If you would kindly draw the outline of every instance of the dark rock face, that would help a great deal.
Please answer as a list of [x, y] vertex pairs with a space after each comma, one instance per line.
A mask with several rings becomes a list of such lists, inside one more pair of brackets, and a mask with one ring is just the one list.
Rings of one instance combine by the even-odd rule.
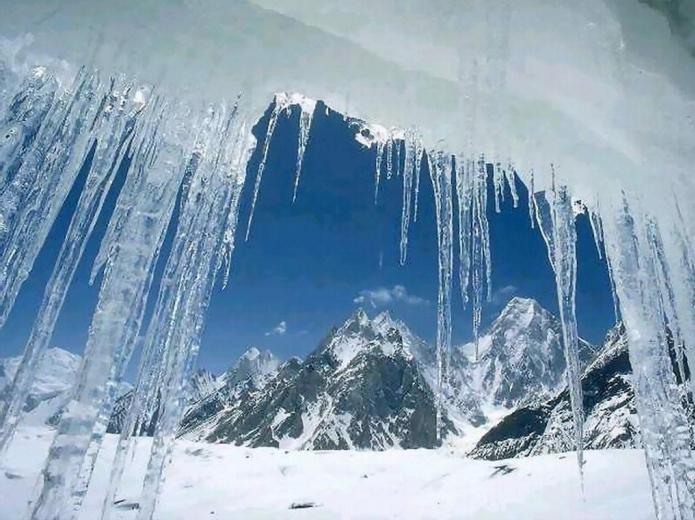
[[[384, 449], [396, 446], [408, 448], [437, 446], [435, 396], [419, 370], [415, 358], [405, 345], [399, 331], [393, 328], [380, 332], [361, 310], [339, 328], [331, 332], [303, 364], [291, 361], [282, 366], [277, 376], [261, 389], [253, 390], [218, 414], [213, 428], [202, 430], [202, 438], [214, 442], [229, 442], [238, 444], [306, 449]], [[443, 435], [453, 431], [452, 423], [444, 416], [442, 423]]]
[[[585, 369], [582, 379], [584, 394], [585, 428], [584, 449], [626, 448], [640, 446], [639, 430], [634, 393], [630, 381], [631, 370], [624, 328], [619, 325], [608, 334], [603, 348], [596, 359]], [[573, 425], [568, 391], [566, 389], [554, 398], [543, 403], [521, 408], [507, 416], [483, 436], [472, 452], [471, 456], [492, 460], [548, 453], [554, 453], [572, 450]]]

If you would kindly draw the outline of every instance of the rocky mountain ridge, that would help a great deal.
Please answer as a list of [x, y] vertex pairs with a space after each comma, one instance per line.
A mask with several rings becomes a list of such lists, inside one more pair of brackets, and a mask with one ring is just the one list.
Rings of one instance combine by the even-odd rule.
[[[226, 371], [218, 377], [203, 369], [196, 372], [191, 380], [189, 401], [178, 435], [189, 439], [254, 446], [272, 446], [290, 449], [347, 449], [432, 448], [473, 433], [472, 441], [481, 436], [471, 455], [486, 458], [501, 458], [570, 450], [571, 420], [565, 386], [565, 364], [561, 346], [559, 321], [532, 299], [513, 298], [480, 338], [477, 359], [472, 344], [454, 347], [448, 360], [439, 424], [437, 420], [437, 363], [433, 347], [413, 333], [406, 324], [383, 311], [372, 319], [361, 309], [331, 331], [304, 362], [296, 357], [282, 363], [270, 352], [251, 347]], [[623, 337], [614, 330], [596, 357], [592, 346], [582, 342], [585, 394], [592, 405], [587, 412], [587, 447], [626, 447], [638, 445], [638, 427], [629, 377], [629, 362]], [[118, 399], [108, 428], [111, 433], [119, 432], [132, 400], [132, 392], [126, 392]], [[72, 376], [66, 374], [62, 391], [66, 393]], [[151, 435], [154, 425], [149, 425], [137, 434]], [[12, 363], [0, 360], [0, 369]]]

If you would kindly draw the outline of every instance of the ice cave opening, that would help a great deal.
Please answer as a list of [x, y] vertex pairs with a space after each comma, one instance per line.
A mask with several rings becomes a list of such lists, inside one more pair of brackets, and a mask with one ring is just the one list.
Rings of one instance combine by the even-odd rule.
[[[80, 368], [61, 416], [28, 514], [34, 519], [73, 518], [81, 508], [125, 371], [137, 346], [142, 347], [132, 405], [124, 421], [104, 498], [103, 518], [107, 518], [134, 441], [131, 434], [157, 419], [137, 516], [151, 519], [161, 492], [215, 282], [226, 284], [236, 244], [253, 234], [254, 213], [277, 123], [293, 114], [297, 120], [292, 201], [301, 195], [303, 163], [318, 107], [341, 113], [357, 127], [355, 138], [374, 153], [371, 177], [375, 203], [385, 182], [396, 178], [403, 188], [398, 262], [407, 263], [410, 228], [417, 219], [420, 185], [431, 184], [437, 244], [436, 376], [439, 402], [446, 390], [455, 300], [470, 304], [477, 347], [483, 302], [490, 298], [492, 265], [487, 210], [508, 190], [517, 206], [516, 177], [528, 188], [528, 217], [542, 234], [554, 275], [579, 472], [583, 471], [583, 403], [576, 311], [577, 261], [576, 206], [585, 207], [597, 247], [606, 255], [617, 309], [625, 327], [654, 506], [658, 518], [695, 518], [695, 462], [693, 458], [692, 389], [685, 367], [695, 359], [695, 269], [692, 166], [695, 153], [694, 3], [690, 2], [596, 0], [547, 2], [540, 0], [364, 2], [180, 0], [172, 3], [116, 1], [103, 4], [80, 0], [61, 3], [35, 0], [2, 3], [0, 62], [0, 325], [6, 321], [54, 221], [77, 182], [83, 184], [16, 374], [6, 389], [0, 414], [0, 453], [6, 456], [40, 359], [47, 348], [79, 262], [119, 172], [124, 177], [90, 274], [99, 291]], [[252, 194], [248, 212], [240, 211], [243, 190]], [[262, 117], [267, 120], [264, 136], [251, 131]], [[253, 153], [260, 157], [254, 169], [246, 168]], [[153, 282], [163, 254], [161, 281]]]

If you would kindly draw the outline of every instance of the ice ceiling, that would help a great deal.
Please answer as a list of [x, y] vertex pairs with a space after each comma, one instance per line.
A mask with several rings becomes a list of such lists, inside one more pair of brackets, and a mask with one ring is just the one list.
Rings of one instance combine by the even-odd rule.
[[664, 167], [683, 177], [693, 160], [693, 122], [695, 91], [692, 26], [693, 1], [673, 2], [626, 0], [549, 1], [541, 0], [466, 0], [350, 1], [276, 0], [143, 2], [119, 1], [108, 2], [31, 0], [5, 3], [0, 27], [5, 36], [32, 35], [32, 43], [23, 52], [63, 59], [72, 64], [92, 63], [201, 100], [231, 99], [241, 92], [250, 104], [262, 109], [275, 91], [294, 91], [325, 101], [334, 108], [388, 127], [417, 127], [431, 146], [442, 140], [451, 152], [485, 152], [513, 162], [522, 173], [532, 167], [542, 179], [550, 161], [560, 165], [559, 175], [571, 183], [577, 195], [589, 200], [613, 179], [635, 179], [661, 187]]
[[[127, 457], [130, 433], [162, 404], [138, 518], [152, 517], [216, 273], [230, 262], [249, 156], [256, 141], [248, 130], [274, 99], [253, 190], [255, 200], [276, 121], [297, 101], [301, 106], [296, 184], [309, 137], [314, 103], [275, 92], [298, 92], [372, 124], [376, 155], [376, 192], [383, 164], [403, 180], [402, 258], [404, 262], [413, 191], [417, 193], [421, 168], [431, 176], [437, 225], [439, 276], [437, 352], [442, 386], [442, 361], [451, 343], [452, 278], [457, 267], [462, 287], [470, 289], [475, 315], [489, 283], [491, 269], [486, 219], [488, 164], [497, 187], [516, 171], [535, 193], [528, 210], [544, 234], [556, 279], [577, 445], [582, 446], [582, 395], [578, 367], [575, 304], [576, 261], [573, 199], [580, 198], [589, 205], [596, 241], [605, 248], [616, 296], [626, 328], [656, 511], [661, 518], [695, 518], [695, 463], [685, 403], [692, 403], [692, 383], [683, 395], [676, 382], [668, 348], [671, 342], [684, 380], [686, 360], [695, 361], [695, 253], [693, 249], [695, 136], [694, 1], [626, 0], [440, 0], [156, 1], [0, 0], [0, 110], [4, 141], [0, 148], [0, 326], [9, 311], [56, 214], [91, 149], [91, 167], [5, 408], [0, 416], [0, 455], [11, 439], [39, 356], [48, 344], [66, 292], [118, 165], [129, 155], [128, 176], [93, 271], [105, 271], [75, 394], [60, 420], [31, 518], [67, 518], [79, 509], [103, 435], [114, 388], [140, 334], [145, 339], [135, 401], [121, 439], [104, 508], [106, 518]], [[164, 233], [179, 198], [180, 215], [153, 317], [145, 326], [142, 317]]]

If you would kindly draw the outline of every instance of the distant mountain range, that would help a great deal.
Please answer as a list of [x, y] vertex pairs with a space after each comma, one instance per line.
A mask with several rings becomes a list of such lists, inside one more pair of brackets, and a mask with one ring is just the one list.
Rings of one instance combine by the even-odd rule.
[[[272, 446], [290, 449], [376, 449], [424, 447], [431, 448], [465, 435], [479, 436], [494, 427], [496, 418], [532, 406], [539, 406], [561, 393], [565, 386], [565, 364], [561, 340], [561, 325], [557, 319], [531, 299], [513, 298], [479, 340], [477, 360], [473, 344], [458, 346], [451, 351], [442, 399], [440, 437], [437, 436], [436, 357], [433, 347], [418, 337], [401, 321], [384, 312], [371, 319], [360, 309], [341, 325], [333, 329], [304, 362], [294, 358], [280, 365], [269, 352], [265, 352], [261, 378], [255, 371], [239, 371], [236, 367], [246, 365], [246, 359], [260, 359], [260, 354], [255, 348], [247, 352], [231, 370], [236, 377], [222, 376], [215, 391], [189, 406], [182, 422], [180, 435], [188, 439], [258, 446]], [[595, 356], [596, 348], [581, 341], [582, 360], [587, 365]]]
[[[514, 297], [479, 339], [477, 359], [473, 343], [454, 347], [447, 361], [446, 380], [442, 394], [440, 419], [437, 423], [437, 368], [434, 348], [411, 331], [404, 323], [385, 312], [371, 318], [360, 308], [341, 325], [332, 329], [304, 362], [296, 357], [281, 363], [270, 351], [250, 348], [219, 377], [200, 369], [191, 380], [189, 402], [180, 426], [179, 436], [192, 440], [289, 449], [349, 449], [430, 448], [464, 439], [475, 457], [497, 459], [572, 450], [572, 426], [559, 321], [534, 300]], [[586, 419], [586, 448], [639, 447], [639, 429], [624, 330], [619, 325], [610, 332], [600, 349], [581, 341]], [[50, 349], [42, 363], [35, 386], [25, 408], [27, 420], [35, 424], [50, 421], [63, 404], [81, 358], [60, 349]], [[132, 400], [132, 391], [125, 387], [112, 416], [108, 431], [119, 432]], [[0, 392], [16, 368], [18, 358], [0, 360]], [[154, 424], [137, 433], [151, 435]]]

